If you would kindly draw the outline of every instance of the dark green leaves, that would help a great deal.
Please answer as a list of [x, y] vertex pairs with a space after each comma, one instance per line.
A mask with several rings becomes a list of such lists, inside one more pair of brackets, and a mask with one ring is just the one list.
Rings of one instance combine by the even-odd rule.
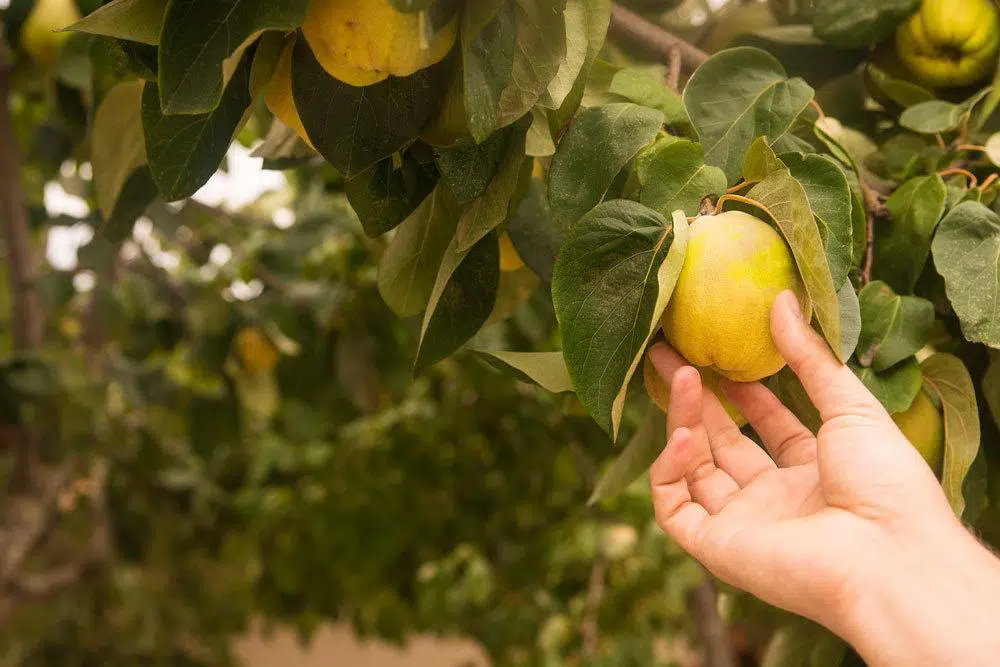
[[901, 186], [885, 203], [890, 215], [890, 220], [879, 220], [875, 227], [876, 238], [874, 260], [875, 273], [897, 292], [905, 294], [911, 293], [925, 264], [935, 229], [944, 211], [947, 191], [939, 175], [932, 175], [912, 179]]
[[677, 210], [682, 210], [688, 215], [696, 215], [699, 211], [701, 201], [708, 195], [719, 196], [725, 191], [727, 183], [725, 174], [719, 168], [706, 165], [701, 145], [687, 140], [679, 140], [656, 146], [652, 155], [642, 161], [641, 167], [637, 167], [638, 177], [642, 187], [640, 202], [666, 216]]
[[663, 449], [666, 441], [666, 420], [662, 412], [654, 405], [650, 404], [647, 408], [638, 428], [621, 453], [602, 476], [587, 503], [592, 504], [606, 498], [614, 496], [623, 491], [648, 469]]
[[829, 44], [843, 48], [866, 48], [890, 35], [900, 23], [917, 9], [921, 0], [825, 0], [815, 3], [813, 11], [813, 26], [815, 34]]
[[631, 68], [625, 68], [613, 76], [608, 92], [640, 105], [661, 111], [664, 116], [664, 122], [668, 125], [689, 125], [689, 121], [682, 97], [662, 83], [640, 70]]
[[142, 99], [142, 116], [147, 156], [152, 175], [165, 200], [172, 201], [192, 196], [218, 168], [251, 101], [249, 85], [252, 53], [244, 56], [229, 82], [218, 106], [211, 113], [196, 115], [163, 115], [156, 83], [146, 83]]
[[934, 308], [931, 302], [918, 297], [896, 295], [889, 286], [879, 280], [865, 286], [859, 294], [862, 322], [862, 329], [856, 353], [861, 366], [870, 366], [877, 371], [882, 371], [912, 356], [926, 344], [934, 318]]
[[475, 140], [482, 142], [497, 128], [497, 110], [501, 94], [510, 78], [513, 64], [516, 30], [514, 7], [508, 0], [466, 3], [462, 18], [461, 45], [463, 60], [465, 100], [469, 127]]
[[223, 91], [223, 61], [237, 50], [246, 40], [259, 31], [296, 29], [305, 17], [308, 0], [285, 0], [278, 2], [255, 0], [238, 0], [205, 3], [198, 0], [171, 0], [165, 16], [160, 43], [159, 72], [160, 95], [164, 114], [197, 114], [210, 112], [218, 103]]
[[447, 90], [450, 68], [450, 59], [405, 78], [391, 77], [373, 86], [357, 87], [339, 81], [328, 74], [317, 61], [305, 40], [297, 39], [293, 56], [293, 92], [296, 105], [307, 133], [318, 151], [347, 178], [353, 177], [376, 162], [405, 147], [420, 131], [437, 110], [440, 102]]
[[956, 515], [961, 516], [965, 510], [965, 499], [963, 493], [963, 483], [979, 451], [981, 432], [975, 389], [967, 369], [959, 358], [945, 354], [935, 354], [924, 361], [922, 365], [925, 386], [940, 403], [943, 411], [945, 436], [944, 462], [942, 476], [942, 486]]
[[422, 164], [408, 153], [401, 156], [398, 166], [392, 156], [376, 163], [356, 176], [345, 181], [344, 190], [351, 205], [357, 214], [366, 234], [371, 237], [377, 237], [394, 228], [404, 220], [424, 201], [434, 188], [439, 177], [434, 163]]
[[98, 9], [68, 28], [70, 30], [120, 39], [150, 45], [158, 45], [166, 4], [163, 0], [115, 0]]
[[730, 183], [738, 179], [745, 155], [752, 142], [763, 135], [773, 142], [787, 131], [812, 98], [814, 89], [800, 79], [787, 79], [785, 71], [776, 58], [763, 51], [747, 46], [722, 51], [710, 58], [692, 76], [684, 90], [684, 102], [691, 120], [705, 149], [706, 163], [722, 168]]
[[912, 357], [886, 371], [878, 372], [872, 368], [860, 366], [852, 360], [848, 364], [869, 390], [883, 405], [890, 414], [901, 412], [909, 408], [920, 389], [923, 382], [920, 366], [915, 359]]
[[510, 0], [514, 6], [516, 33], [511, 74], [506, 86], [501, 92], [498, 104], [498, 122], [501, 127], [514, 122], [529, 112], [536, 103], [552, 106], [545, 98], [549, 85], [556, 76], [566, 57], [566, 25], [564, 17], [565, 0]]
[[483, 195], [496, 172], [499, 163], [506, 152], [511, 131], [493, 133], [485, 142], [478, 144], [471, 142], [460, 142], [453, 147], [438, 149], [436, 159], [442, 177], [452, 190], [460, 202], [465, 203]]
[[[627, 385], [672, 291], [683, 262], [684, 237], [677, 245], [670, 260], [666, 261], [674, 241], [674, 227], [661, 215], [635, 202], [614, 199], [599, 205], [574, 224], [557, 260], [552, 285], [553, 302], [559, 323], [565, 359], [579, 398], [600, 425], [616, 438]], [[678, 221], [686, 235], [686, 220], [681, 215]]]
[[580, 112], [562, 139], [552, 160], [549, 179], [549, 199], [555, 219], [559, 225], [571, 224], [601, 201], [617, 174], [640, 149], [655, 137], [663, 122], [663, 115], [657, 111], [629, 103], [615, 103], [586, 109]]
[[992, 347], [1000, 347], [1000, 318], [996, 307], [1000, 299], [1000, 216], [979, 202], [964, 202], [957, 206], [942, 220], [932, 246], [935, 266], [944, 279], [947, 296], [960, 320], [963, 334], [970, 341], [984, 343]]
[[900, 125], [915, 132], [929, 134], [949, 131], [957, 128], [965, 111], [961, 106], [938, 100], [931, 100], [916, 104], [904, 110], [899, 119]]

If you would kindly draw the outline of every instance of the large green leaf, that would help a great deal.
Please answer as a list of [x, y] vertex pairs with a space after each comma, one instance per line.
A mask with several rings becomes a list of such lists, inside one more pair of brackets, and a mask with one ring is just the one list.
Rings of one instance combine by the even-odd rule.
[[840, 355], [842, 351], [840, 328], [840, 307], [819, 228], [811, 209], [805, 190], [788, 170], [773, 171], [750, 190], [747, 196], [765, 207], [782, 232], [791, 249], [801, 276], [813, 305], [815, 316], [826, 339], [836, 354]]
[[142, 104], [142, 117], [147, 157], [152, 175], [165, 200], [172, 201], [190, 197], [215, 173], [226, 153], [251, 101], [249, 84], [252, 55], [247, 53], [229, 81], [219, 105], [210, 113], [198, 115], [163, 115], [156, 83], [146, 83], [143, 91]]
[[446, 250], [430, 296], [421, 331], [421, 338], [414, 366], [414, 372], [419, 373], [455, 352], [475, 334], [489, 318], [496, 302], [500, 279], [498, 235], [494, 232], [483, 237], [467, 251], [458, 251], [455, 239]]
[[958, 105], [939, 100], [931, 100], [913, 105], [906, 109], [901, 115], [899, 121], [902, 126], [915, 132], [930, 134], [949, 131], [957, 128], [965, 111]]
[[516, 37], [515, 11], [511, 0], [480, 1], [465, 3], [462, 19], [461, 42], [466, 111], [470, 130], [476, 140], [481, 142], [491, 135], [497, 127], [497, 112], [500, 96], [511, 77]]
[[563, 137], [552, 160], [549, 176], [549, 200], [556, 222], [563, 226], [571, 224], [600, 202], [621, 169], [647, 144], [653, 140], [663, 123], [663, 117], [660, 112], [630, 103], [614, 103], [585, 109], [581, 111]]
[[563, 15], [565, 26], [566, 52], [556, 74], [548, 84], [541, 100], [546, 107], [556, 109], [560, 107], [571, 92], [586, 63], [590, 47], [588, 36], [588, 26], [591, 21], [600, 19], [594, 15], [597, 5], [606, 3], [591, 0], [566, 0]]
[[553, 393], [573, 392], [572, 382], [561, 352], [518, 352], [483, 350], [477, 350], [477, 354], [493, 366], [526, 382], [533, 383]]
[[295, 103], [306, 131], [318, 151], [346, 177], [350, 178], [408, 145], [437, 111], [448, 89], [452, 60], [448, 59], [405, 78], [392, 77], [368, 87], [357, 87], [339, 81], [328, 74], [317, 61], [305, 39], [296, 39], [293, 55], [292, 84]]
[[847, 280], [838, 291], [838, 299], [840, 307], [841, 339], [841, 359], [848, 359], [854, 354], [859, 342], [862, 328], [862, 317], [860, 304], [858, 296], [852, 283]]
[[731, 183], [739, 177], [744, 158], [752, 142], [763, 135], [773, 142], [785, 133], [813, 97], [813, 89], [801, 79], [788, 79], [780, 62], [768, 53], [748, 46], [720, 51], [699, 67], [685, 87], [683, 97], [690, 118], [704, 147], [707, 163], [722, 168]]
[[961, 517], [966, 508], [963, 492], [963, 483], [979, 451], [981, 434], [979, 416], [974, 386], [968, 371], [962, 361], [956, 357], [945, 354], [935, 354], [924, 361], [922, 367], [925, 387], [938, 399], [943, 410], [945, 438], [944, 462], [942, 474], [942, 485], [955, 513]]
[[166, 6], [164, 0], [114, 0], [98, 9], [66, 29], [70, 30], [156, 46], [159, 42]]
[[862, 367], [853, 360], [847, 362], [851, 369], [862, 381], [868, 389], [883, 405], [890, 414], [902, 412], [910, 407], [921, 388], [923, 380], [919, 363], [911, 356], [909, 359], [896, 365], [886, 371], [877, 371], [870, 367]]
[[616, 439], [627, 386], [672, 292], [683, 263], [687, 226], [686, 219], [681, 213], [670, 224], [662, 215], [633, 201], [614, 200], [599, 205], [574, 224], [556, 262], [552, 286], [553, 301], [560, 328], [564, 354], [578, 397], [599, 424]]
[[919, 297], [898, 295], [886, 284], [880, 281], [873, 281], [864, 287], [859, 294], [862, 322], [862, 328], [857, 350], [857, 359], [862, 366], [870, 366], [877, 371], [885, 370], [899, 362], [912, 356], [927, 343], [934, 318], [934, 308], [931, 302]]
[[814, 154], [787, 153], [779, 156], [793, 176], [804, 188], [811, 208], [817, 220], [829, 263], [834, 285], [839, 288], [847, 278], [852, 260], [852, 207], [851, 190], [844, 172], [837, 163], [827, 156]]
[[200, 114], [209, 112], [219, 104], [223, 89], [223, 62], [253, 35], [265, 30], [291, 30], [300, 26], [308, 7], [308, 0], [284, 0], [280, 2], [261, 2], [257, 0], [235, 0], [205, 3], [200, 0], [171, 0], [167, 6], [159, 48], [159, 84], [161, 103], [165, 114]]
[[699, 213], [701, 201], [708, 195], [719, 196], [724, 193], [727, 183], [725, 174], [719, 168], [706, 165], [701, 145], [687, 140], [679, 140], [655, 146], [655, 152], [636, 169], [641, 186], [641, 203], [667, 216], [676, 210], [683, 210], [689, 217]]
[[553, 107], [551, 100], [546, 100], [548, 87], [558, 73], [566, 58], [567, 51], [566, 32], [566, 23], [563, 16], [566, 0], [511, 0], [515, 7], [516, 38], [511, 75], [506, 87], [501, 92], [498, 104], [498, 122], [501, 127], [516, 122], [538, 103]]
[[790, 368], [786, 366], [767, 381], [767, 386], [793, 413], [801, 422], [807, 428], [814, 434], [818, 432], [822, 425], [821, 417], [798, 378]]
[[933, 174], [908, 180], [887, 200], [886, 207], [890, 215], [889, 220], [880, 220], [875, 223], [874, 271], [876, 275], [890, 285], [897, 292], [907, 294], [912, 292], [926, 262], [934, 232], [945, 209], [947, 190], [939, 175]]
[[493, 178], [501, 161], [504, 157], [511, 139], [512, 129], [495, 133], [482, 143], [477, 144], [471, 141], [462, 141], [451, 147], [437, 149], [435, 159], [442, 176], [461, 203], [465, 203], [483, 195]]
[[891, 35], [898, 25], [918, 8], [921, 0], [825, 0], [814, 4], [812, 22], [815, 34], [829, 44], [843, 48], [866, 48]]
[[379, 263], [378, 286], [383, 299], [398, 315], [413, 315], [422, 311], [428, 302], [446, 249], [453, 238], [458, 218], [459, 204], [446, 186], [440, 183], [432, 194], [398, 227]]
[[686, 126], [690, 125], [683, 99], [679, 94], [667, 87], [665, 83], [652, 77], [644, 71], [637, 68], [625, 68], [615, 74], [610, 84], [608, 92], [613, 95], [617, 95], [631, 102], [660, 111], [664, 114], [664, 122], [671, 126]]
[[352, 207], [357, 214], [366, 234], [371, 237], [378, 237], [399, 225], [424, 201], [433, 190], [438, 180], [438, 173], [433, 163], [421, 163], [410, 153], [404, 153], [398, 161], [392, 157], [383, 159], [344, 183], [344, 191]]
[[565, 239], [565, 229], [556, 225], [549, 209], [546, 184], [541, 180], [532, 178], [516, 209], [510, 217], [506, 229], [523, 261], [540, 277], [547, 282], [551, 281], [556, 256]]
[[143, 83], [138, 81], [119, 83], [105, 94], [96, 112], [91, 130], [91, 158], [95, 191], [98, 206], [105, 220], [109, 219], [128, 180], [135, 171], [147, 163], [142, 120], [142, 105]]
[[456, 234], [457, 248], [460, 251], [468, 250], [487, 234], [506, 220], [525, 157], [524, 151], [526, 134], [529, 124], [527, 117], [511, 128], [505, 143], [505, 149], [496, 173], [483, 194], [465, 205], [459, 221]]
[[1000, 347], [1000, 319], [997, 315], [997, 305], [1000, 301], [1000, 216], [982, 204], [970, 201], [959, 204], [942, 220], [932, 245], [935, 266], [944, 279], [947, 296], [960, 321], [963, 334], [970, 341], [984, 343], [992, 347]]
[[622, 492], [647, 471], [665, 447], [666, 441], [666, 420], [662, 412], [654, 404], [648, 404], [638, 428], [621, 453], [603, 474], [594, 489], [587, 504], [593, 504]]

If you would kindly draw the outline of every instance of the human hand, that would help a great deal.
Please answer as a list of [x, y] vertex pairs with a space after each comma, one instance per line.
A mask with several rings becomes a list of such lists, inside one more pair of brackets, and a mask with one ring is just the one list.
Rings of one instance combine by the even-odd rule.
[[[723, 393], [738, 407], [766, 444], [770, 456], [740, 432], [713, 393], [702, 388], [698, 372], [663, 343], [650, 350], [650, 359], [670, 388], [667, 447], [650, 469], [656, 519], [666, 532], [719, 578], [770, 603], [820, 622], [850, 641], [871, 664], [981, 664], [955, 660], [958, 650], [970, 650], [968, 640], [960, 647], [924, 646], [929, 637], [938, 638], [944, 624], [955, 624], [958, 635], [974, 630], [978, 621], [962, 617], [990, 602], [958, 592], [971, 590], [955, 576], [987, 575], [985, 583], [974, 584], [1000, 593], [1000, 566], [958, 523], [932, 471], [857, 377], [835, 358], [825, 342], [804, 322], [795, 297], [789, 291], [779, 296], [772, 311], [772, 337], [819, 411], [824, 425], [815, 437], [771, 392], [759, 383], [722, 382]], [[992, 639], [994, 646], [984, 659], [1000, 655], [1000, 640]], [[929, 618], [950, 612], [957, 620]]]

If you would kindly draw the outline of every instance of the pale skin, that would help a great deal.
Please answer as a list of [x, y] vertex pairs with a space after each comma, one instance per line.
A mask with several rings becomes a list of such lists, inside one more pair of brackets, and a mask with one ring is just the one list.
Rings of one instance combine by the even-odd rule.
[[698, 372], [663, 343], [650, 349], [651, 360], [671, 389], [667, 446], [650, 471], [657, 522], [677, 543], [722, 580], [775, 605], [823, 624], [849, 642], [870, 665], [936, 666], [941, 665], [986, 666], [1000, 664], [1000, 562], [966, 530], [953, 513], [933, 473], [878, 402], [803, 319], [795, 297], [786, 291], [774, 303], [771, 324], [773, 340], [821, 414], [823, 425], [815, 438], [762, 384], [722, 382], [723, 393], [741, 410], [767, 447], [767, 453], [740, 432], [711, 391], [703, 390]]

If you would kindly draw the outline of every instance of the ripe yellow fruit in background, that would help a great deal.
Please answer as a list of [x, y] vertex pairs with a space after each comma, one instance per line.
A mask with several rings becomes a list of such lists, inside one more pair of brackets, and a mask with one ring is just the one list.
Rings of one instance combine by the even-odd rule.
[[500, 271], [509, 272], [517, 271], [524, 267], [524, 263], [516, 249], [508, 233], [505, 232], [501, 234], [499, 241], [500, 257]]
[[919, 84], [932, 89], [966, 86], [986, 77], [996, 68], [1000, 42], [1000, 15], [991, 0], [923, 0], [920, 9], [897, 29], [895, 38], [897, 55]]
[[[661, 377], [647, 355], [644, 362], [643, 371], [644, 384], [649, 397], [664, 413], [668, 413], [670, 392], [666, 384]], [[720, 386], [720, 376], [710, 368], [698, 368], [703, 386], [711, 391], [720, 401], [727, 413], [740, 428], [747, 424], [747, 420], [735, 405], [730, 402], [723, 393]]]
[[763, 220], [739, 211], [732, 211], [713, 216], [700, 216], [690, 226], [686, 257], [675, 288], [661, 323], [670, 345], [695, 366], [708, 367], [731, 380], [742, 382], [755, 381], [776, 373], [786, 364], [775, 346], [770, 332], [770, 316], [773, 303], [778, 294], [787, 289], [795, 291], [806, 317], [811, 316], [811, 304], [790, 250], [781, 235]]
[[281, 53], [275, 72], [269, 85], [265, 100], [267, 106], [272, 113], [287, 126], [292, 129], [311, 147], [314, 147], [307, 134], [297, 110], [294, 100], [292, 89], [292, 58], [294, 43], [290, 42]]
[[20, 41], [25, 52], [35, 61], [43, 65], [51, 65], [55, 60], [63, 43], [69, 38], [70, 33], [56, 32], [80, 20], [82, 16], [74, 0], [37, 0], [20, 31]]
[[455, 44], [457, 28], [455, 19], [437, 32], [428, 44], [424, 42], [422, 13], [398, 13], [387, 0], [313, 0], [301, 29], [317, 59], [327, 72], [342, 82], [357, 86], [373, 85], [391, 76], [408, 76], [443, 59]]
[[238, 332], [235, 339], [236, 350], [240, 360], [246, 369], [254, 373], [268, 372], [274, 369], [279, 359], [279, 352], [270, 339], [259, 329], [255, 327], [245, 327]]
[[943, 466], [944, 446], [944, 429], [943, 418], [937, 407], [923, 389], [917, 395], [912, 405], [906, 411], [892, 415], [893, 420], [899, 428], [936, 474], [940, 475]]

